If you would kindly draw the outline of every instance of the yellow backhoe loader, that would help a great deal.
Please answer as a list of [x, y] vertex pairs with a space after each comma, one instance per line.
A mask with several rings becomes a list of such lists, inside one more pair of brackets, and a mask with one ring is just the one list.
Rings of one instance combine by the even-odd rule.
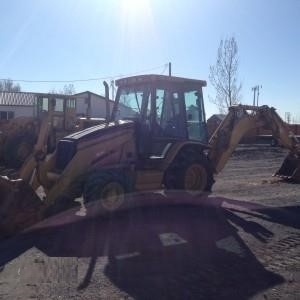
[[[14, 173], [16, 169], [20, 168], [27, 158], [33, 153], [34, 147], [40, 137], [44, 139], [43, 144], [46, 149], [46, 153], [50, 153], [54, 151], [56, 147], [57, 141], [70, 133], [101, 123], [105, 119], [97, 120], [90, 118], [78, 118], [76, 115], [76, 99], [72, 96], [68, 95], [48, 94], [35, 94], [34, 99], [33, 117], [23, 117], [23, 116], [8, 120], [1, 120], [0, 125], [0, 174], [7, 172], [10, 174]], [[2, 92], [1, 95], [3, 98], [14, 97], [18, 97], [21, 93]]]
[[[210, 192], [214, 182], [213, 174], [220, 172], [241, 138], [250, 129], [260, 127], [269, 127], [280, 144], [289, 149], [290, 153], [277, 174], [300, 182], [300, 143], [273, 109], [266, 106], [256, 107], [242, 105], [230, 108], [229, 113], [209, 141], [208, 140], [202, 89], [206, 85], [206, 81], [158, 75], [142, 75], [121, 79], [116, 82], [118, 89], [112, 113], [109, 109], [108, 85], [105, 84], [106, 91], [107, 113], [106, 122], [66, 136], [59, 141], [53, 153], [45, 151], [46, 142], [41, 135], [34, 148], [33, 154], [25, 162], [20, 169], [18, 178], [0, 177], [0, 190], [1, 194], [0, 207], [0, 229], [4, 235], [12, 234], [40, 220], [74, 205], [74, 198], [82, 196], [86, 203], [95, 201], [103, 211], [114, 211], [127, 204], [125, 194], [137, 191], [164, 189]], [[37, 195], [36, 190], [42, 186], [46, 195], [42, 201]], [[123, 108], [123, 116], [120, 120], [119, 106]], [[47, 131], [47, 125], [43, 130]]]

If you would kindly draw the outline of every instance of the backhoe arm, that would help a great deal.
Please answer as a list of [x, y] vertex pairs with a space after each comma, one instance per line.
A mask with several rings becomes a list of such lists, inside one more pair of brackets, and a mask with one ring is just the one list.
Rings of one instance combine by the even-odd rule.
[[19, 178], [30, 184], [34, 190], [37, 188], [36, 184], [38, 185], [37, 183], [33, 181], [34, 173], [39, 161], [44, 160], [46, 156], [47, 152], [47, 142], [49, 133], [49, 129], [51, 117], [51, 114], [49, 117], [49, 113], [45, 113], [41, 121], [38, 137], [32, 154], [24, 163], [21, 168], [19, 172]]
[[244, 105], [236, 106], [230, 107], [228, 114], [212, 136], [209, 142], [211, 148], [208, 154], [209, 158], [214, 165], [215, 173], [219, 173], [224, 167], [229, 158], [241, 139], [249, 130], [264, 127], [268, 128], [271, 130], [274, 137], [278, 141], [280, 145], [290, 150], [293, 155], [300, 155], [300, 143], [294, 134], [288, 130], [289, 128], [276, 112], [275, 109], [267, 106], [260, 106], [260, 107]]

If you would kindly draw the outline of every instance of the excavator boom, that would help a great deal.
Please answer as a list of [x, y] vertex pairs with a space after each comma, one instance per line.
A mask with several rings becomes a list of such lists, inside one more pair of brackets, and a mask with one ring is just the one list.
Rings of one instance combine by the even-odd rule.
[[263, 127], [271, 130], [274, 138], [278, 141], [278, 144], [290, 151], [279, 170], [273, 175], [287, 179], [291, 179], [300, 183], [300, 143], [296, 136], [289, 129], [287, 125], [276, 112], [274, 108], [266, 106], [256, 107], [258, 106], [239, 105], [237, 106], [230, 107], [229, 112], [212, 136], [209, 141], [210, 149], [208, 155], [210, 160], [213, 164], [215, 173], [219, 173], [224, 167], [230, 156], [237, 146], [242, 137], [250, 130]]

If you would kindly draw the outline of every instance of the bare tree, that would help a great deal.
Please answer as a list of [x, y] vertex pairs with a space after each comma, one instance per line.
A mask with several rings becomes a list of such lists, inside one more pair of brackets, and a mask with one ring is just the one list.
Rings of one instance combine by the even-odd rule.
[[75, 94], [75, 88], [73, 84], [67, 84], [69, 85], [65, 85], [63, 89], [63, 92], [62, 93], [66, 95], [71, 95]]
[[217, 60], [214, 66], [210, 66], [210, 72], [209, 79], [211, 83], [215, 89], [215, 98], [210, 97], [210, 100], [215, 104], [216, 104], [220, 112], [221, 113], [225, 113], [230, 106], [240, 103], [241, 96], [240, 92], [242, 87], [241, 83], [239, 83], [237, 78], [239, 62], [238, 57], [238, 48], [237, 43], [234, 37], [231, 38], [223, 40], [223, 38], [220, 42], [217, 55]]
[[52, 88], [49, 92], [51, 94], [56, 94], [71, 95], [75, 94], [75, 88], [73, 84], [67, 84], [69, 85], [64, 85], [63, 89], [60, 89], [58, 92], [56, 89]]
[[14, 84], [13, 80], [9, 79], [3, 79], [5, 80], [0, 80], [0, 91], [15, 92], [20, 92], [21, 90], [21, 88], [19, 84]]
[[292, 117], [291, 116], [291, 112], [285, 112], [285, 119], [286, 123], [290, 124], [291, 122]]

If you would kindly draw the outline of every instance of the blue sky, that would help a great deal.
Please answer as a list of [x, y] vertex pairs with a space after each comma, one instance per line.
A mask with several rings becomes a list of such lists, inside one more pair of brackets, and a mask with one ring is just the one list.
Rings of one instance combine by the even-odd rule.
[[[1, 0], [0, 39], [0, 78], [39, 80], [65, 80], [121, 76], [147, 70], [151, 73], [167, 73], [163, 65], [170, 61], [174, 75], [208, 80], [209, 66], [215, 62], [218, 45], [221, 38], [235, 36], [238, 43], [240, 64], [239, 77], [243, 85], [242, 98], [243, 103], [251, 104], [253, 97], [251, 87], [258, 84], [262, 86], [260, 103], [274, 106], [283, 117], [285, 112], [291, 112], [294, 120], [300, 122], [300, 0], [280, 0], [146, 0], [18, 0]], [[53, 89], [60, 90], [65, 83], [28, 83], [20, 82], [23, 91], [32, 91], [47, 92]], [[74, 83], [76, 92], [88, 90], [98, 93], [104, 93], [101, 81]], [[217, 108], [208, 100], [208, 94], [213, 95], [213, 89], [208, 81], [208, 86], [205, 90], [207, 116], [217, 112]]]

